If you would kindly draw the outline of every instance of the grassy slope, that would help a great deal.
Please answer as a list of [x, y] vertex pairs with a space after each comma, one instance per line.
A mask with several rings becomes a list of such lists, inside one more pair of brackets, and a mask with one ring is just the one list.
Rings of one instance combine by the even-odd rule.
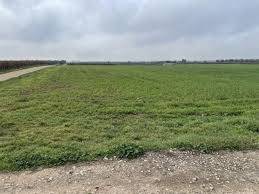
[[124, 143], [133, 143], [141, 146], [146, 150], [153, 150], [173, 148], [207, 150], [232, 149], [243, 149], [258, 148], [259, 136], [259, 65], [177, 65], [172, 67], [150, 66], [67, 66], [50, 68], [30, 75], [0, 83], [0, 170], [12, 170], [43, 165], [55, 165], [98, 158], [99, 156], [112, 155], [116, 152], [116, 147]]

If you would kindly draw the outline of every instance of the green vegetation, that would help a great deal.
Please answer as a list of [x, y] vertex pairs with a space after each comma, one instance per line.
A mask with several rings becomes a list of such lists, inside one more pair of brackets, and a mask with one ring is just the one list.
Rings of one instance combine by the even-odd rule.
[[50, 68], [19, 78], [0, 83], [0, 170], [16, 170], [33, 167], [58, 165], [70, 162], [87, 161], [97, 159], [101, 157], [115, 155], [132, 158], [140, 154], [144, 151], [174, 148], [199, 150], [205, 152], [224, 149], [237, 150], [259, 148], [259, 65], [233, 65], [190, 65], [160, 66], [63, 66]]
[[137, 145], [131, 144], [125, 144], [121, 145], [116, 148], [117, 152], [116, 156], [117, 155], [120, 158], [133, 159], [138, 157], [144, 154], [144, 152], [143, 148]]

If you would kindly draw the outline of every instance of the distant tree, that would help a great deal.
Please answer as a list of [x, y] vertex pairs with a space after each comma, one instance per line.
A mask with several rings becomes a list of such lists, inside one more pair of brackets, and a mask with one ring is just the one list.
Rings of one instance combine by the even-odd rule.
[[182, 64], [187, 63], [187, 60], [186, 59], [182, 59], [181, 63], [184, 63]]

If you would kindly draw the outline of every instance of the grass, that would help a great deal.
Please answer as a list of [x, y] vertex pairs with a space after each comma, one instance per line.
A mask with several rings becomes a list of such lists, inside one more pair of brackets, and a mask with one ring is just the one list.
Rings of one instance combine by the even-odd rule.
[[0, 83], [0, 170], [18, 170], [35, 167], [59, 165], [71, 162], [88, 161], [97, 159], [101, 157], [117, 155], [124, 157], [138, 155], [145, 151], [174, 148], [186, 150], [199, 150], [205, 152], [220, 150], [236, 150], [255, 149], [259, 147], [259, 65], [178, 65], [165, 67], [161, 66], [63, 66], [50, 68], [25, 76]]

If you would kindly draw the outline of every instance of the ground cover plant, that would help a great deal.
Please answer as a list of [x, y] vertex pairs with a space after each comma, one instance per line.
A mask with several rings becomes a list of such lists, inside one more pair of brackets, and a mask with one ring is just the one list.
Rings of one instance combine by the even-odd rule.
[[145, 151], [169, 149], [170, 148], [196, 150], [207, 152], [225, 149], [238, 150], [259, 148], [259, 65], [232, 64], [216, 65], [181, 65], [169, 66], [79, 66], [60, 66], [47, 69], [31, 74], [4, 82], [0, 82], [0, 170], [17, 170], [41, 166], [59, 165], [71, 162], [87, 161], [109, 156], [117, 155], [122, 158], [133, 158], [140, 155]]

